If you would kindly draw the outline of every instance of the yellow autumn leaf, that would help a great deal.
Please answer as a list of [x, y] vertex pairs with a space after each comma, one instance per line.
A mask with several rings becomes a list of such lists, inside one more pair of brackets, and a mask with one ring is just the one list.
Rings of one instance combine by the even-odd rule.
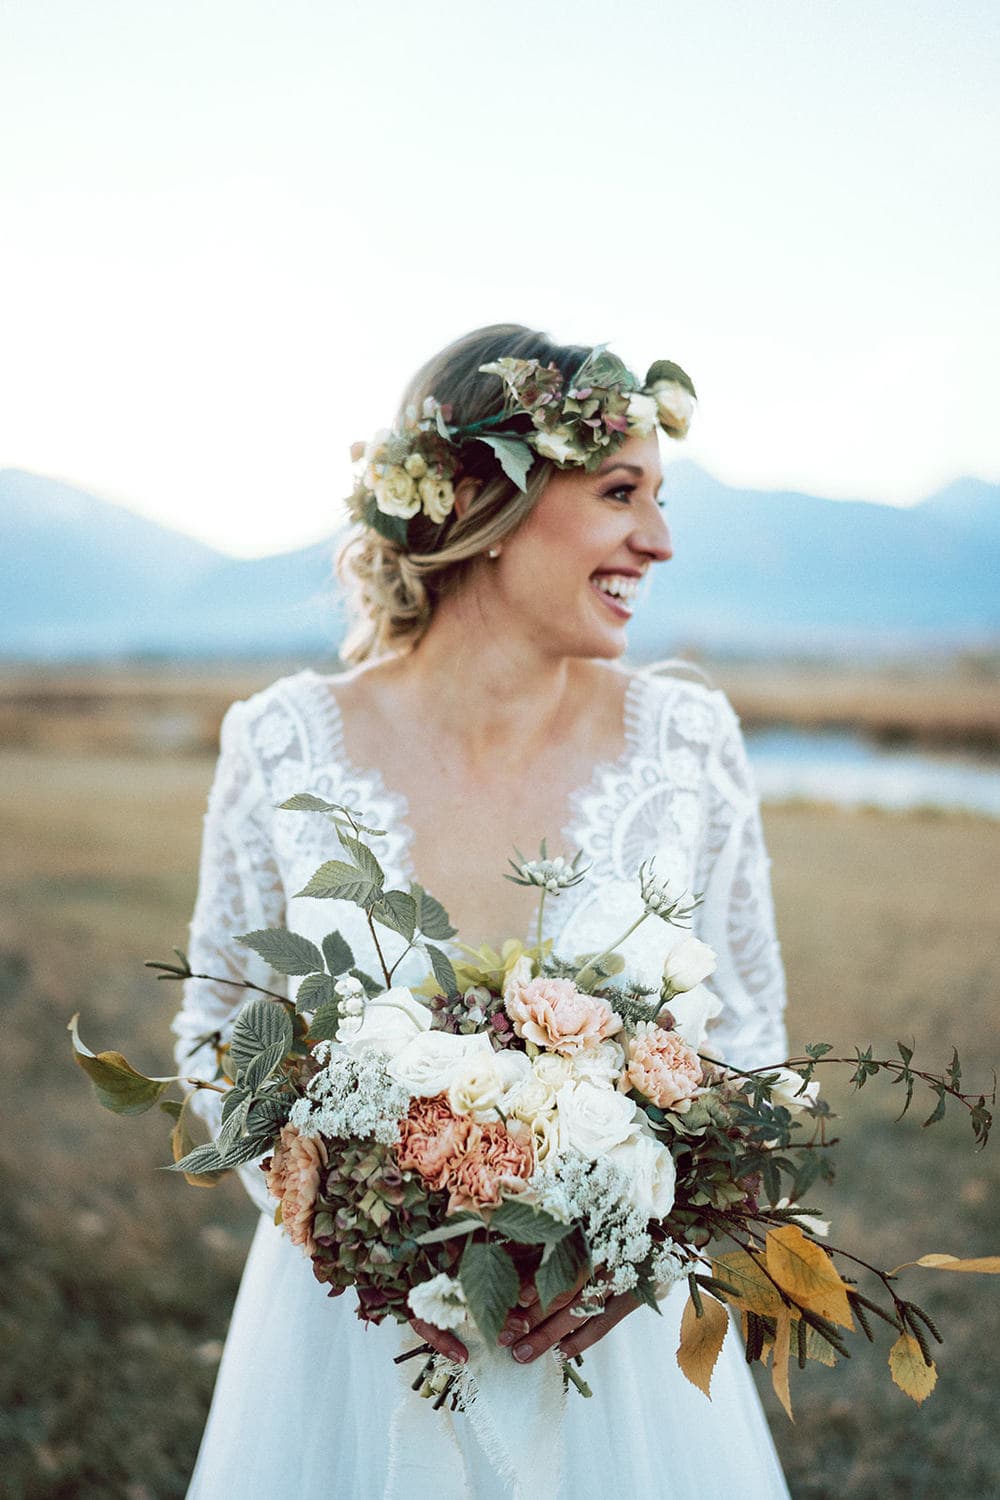
[[910, 1267], [920, 1267], [959, 1272], [993, 1274], [1000, 1274], [1000, 1256], [961, 1259], [952, 1254], [926, 1254], [913, 1262], [904, 1263], [887, 1274], [894, 1276], [899, 1272]]
[[777, 1319], [773, 1352], [772, 1375], [772, 1386], [790, 1420], [794, 1421], [790, 1396], [789, 1377], [791, 1318], [790, 1309], [783, 1307]]
[[742, 1249], [714, 1258], [712, 1262], [712, 1274], [722, 1281], [728, 1283], [737, 1289], [739, 1296], [735, 1298], [721, 1293], [743, 1311], [752, 1311], [761, 1316], [773, 1317], [778, 1315], [784, 1305], [778, 1291], [765, 1272], [759, 1260]]
[[805, 1236], [797, 1226], [789, 1224], [768, 1232], [765, 1242], [766, 1263], [768, 1272], [783, 1290], [802, 1306], [848, 1329], [854, 1328], [846, 1287], [827, 1252]]
[[698, 1317], [693, 1301], [689, 1298], [682, 1317], [681, 1338], [676, 1357], [678, 1365], [687, 1379], [711, 1399], [710, 1390], [711, 1377], [724, 1341], [729, 1322], [727, 1310], [714, 1296], [702, 1294], [703, 1317]]
[[893, 1381], [899, 1388], [919, 1405], [932, 1393], [937, 1381], [937, 1372], [934, 1364], [927, 1365], [917, 1341], [911, 1334], [903, 1333], [890, 1350], [888, 1361]]

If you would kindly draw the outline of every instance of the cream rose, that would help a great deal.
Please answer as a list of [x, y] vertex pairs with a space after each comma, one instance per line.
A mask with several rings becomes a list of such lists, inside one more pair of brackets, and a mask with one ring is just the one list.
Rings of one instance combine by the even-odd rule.
[[649, 435], [653, 430], [658, 420], [658, 408], [657, 401], [649, 395], [636, 391], [629, 394], [626, 416], [629, 434], [642, 437]]
[[714, 972], [717, 962], [714, 950], [693, 936], [688, 934], [675, 944], [668, 953], [663, 968], [663, 980], [676, 992], [687, 992], [693, 989]]
[[535, 1162], [540, 1165], [559, 1153], [559, 1129], [557, 1115], [553, 1113], [537, 1113], [530, 1122], [529, 1127]]
[[695, 401], [690, 392], [677, 381], [668, 380], [655, 383], [650, 394], [656, 401], [660, 423], [671, 436], [682, 437], [686, 434], [694, 411]]
[[771, 1086], [771, 1100], [773, 1105], [782, 1106], [794, 1115], [800, 1113], [806, 1108], [814, 1104], [818, 1098], [820, 1087], [818, 1080], [812, 1080], [803, 1088], [803, 1077], [796, 1071], [784, 1067], [780, 1067], [768, 1071], [767, 1077], [773, 1073], [778, 1075], [778, 1082]]
[[706, 1034], [708, 1022], [720, 1014], [723, 1004], [701, 984], [696, 984], [693, 988], [670, 999], [667, 1008], [674, 1019], [676, 1032], [696, 1051], [700, 1048]]
[[580, 453], [569, 429], [558, 428], [552, 431], [537, 431], [533, 440], [535, 449], [541, 456], [558, 464], [579, 461]]
[[393, 1057], [417, 1036], [430, 1030], [432, 1017], [429, 1007], [416, 999], [408, 988], [396, 986], [365, 1003], [361, 1016], [345, 1018], [337, 1029], [336, 1040], [354, 1053], [360, 1053], [376, 1047]]
[[547, 1115], [555, 1108], [556, 1088], [541, 1081], [533, 1072], [525, 1080], [518, 1084], [508, 1097], [508, 1108], [506, 1112], [514, 1118], [529, 1124], [539, 1115]]
[[607, 1159], [621, 1169], [629, 1179], [627, 1201], [647, 1218], [660, 1219], [669, 1213], [674, 1204], [676, 1177], [675, 1164], [670, 1150], [645, 1131], [611, 1150]]
[[573, 1065], [570, 1059], [559, 1054], [550, 1052], [541, 1052], [533, 1059], [532, 1066], [536, 1079], [552, 1089], [553, 1094], [564, 1084], [573, 1079]]
[[407, 519], [413, 516], [420, 508], [420, 497], [415, 482], [402, 466], [393, 464], [386, 467], [374, 486], [375, 499], [379, 510], [386, 514]]
[[453, 1079], [468, 1059], [477, 1056], [492, 1056], [493, 1049], [486, 1033], [463, 1035], [434, 1030], [428, 1030], [415, 1036], [391, 1058], [390, 1071], [414, 1095], [428, 1097], [447, 1092]]
[[578, 1081], [585, 1080], [601, 1087], [616, 1088], [625, 1066], [625, 1051], [616, 1041], [608, 1040], [594, 1046], [589, 1046], [568, 1058], [574, 1080]]
[[519, 1086], [531, 1078], [531, 1063], [523, 1052], [509, 1050], [495, 1052], [490, 1047], [488, 1052], [476, 1052], [464, 1057], [453, 1072], [447, 1095], [450, 1107], [457, 1114], [467, 1115], [479, 1121], [491, 1120], [510, 1113], [511, 1096], [516, 1094]]
[[418, 486], [420, 499], [424, 512], [433, 523], [438, 524], [444, 523], [454, 506], [454, 492], [452, 484], [449, 480], [428, 476], [421, 479]]
[[424, 457], [418, 453], [412, 453], [405, 460], [403, 466], [407, 473], [415, 480], [420, 480], [426, 476], [428, 471], [428, 466]]
[[558, 1092], [557, 1103], [560, 1151], [575, 1150], [592, 1160], [596, 1160], [637, 1133], [640, 1127], [636, 1103], [624, 1094], [586, 1081], [565, 1084]]

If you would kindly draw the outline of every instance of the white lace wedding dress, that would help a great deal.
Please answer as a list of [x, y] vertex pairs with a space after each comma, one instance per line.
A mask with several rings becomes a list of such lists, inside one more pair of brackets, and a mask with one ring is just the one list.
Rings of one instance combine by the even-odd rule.
[[[433, 1411], [404, 1384], [392, 1358], [414, 1335], [391, 1322], [368, 1328], [357, 1321], [353, 1293], [329, 1300], [303, 1255], [274, 1227], [259, 1168], [241, 1171], [262, 1211], [235, 1307], [189, 1500], [482, 1500], [519, 1495], [500, 1476], [465, 1416]], [[678, 675], [635, 675], [628, 681], [624, 755], [597, 768], [574, 800], [562, 848], [580, 848], [594, 867], [585, 882], [546, 904], [546, 934], [565, 955], [600, 949], [638, 915], [636, 868], [655, 854], [658, 874], [705, 895], [694, 929], [719, 955], [711, 986], [724, 1003], [712, 1039], [729, 1061], [748, 1066], [784, 1058], [783, 981], [758, 809], [736, 716], [722, 693]], [[387, 832], [373, 844], [394, 887], [413, 879], [406, 802], [372, 770], [347, 763], [340, 713], [330, 679], [306, 670], [229, 709], [206, 819], [199, 891], [188, 950], [194, 971], [252, 979], [273, 989], [285, 983], [232, 937], [268, 925], [286, 925], [317, 940], [339, 927], [363, 967], [377, 971], [362, 912], [348, 903], [294, 898], [318, 865], [341, 852], [325, 818], [276, 810], [293, 792], [308, 791], [363, 811], [366, 822]], [[562, 1422], [561, 1478], [548, 1496], [591, 1500], [617, 1492], [641, 1500], [679, 1500], [732, 1493], [744, 1500], [780, 1500], [788, 1494], [738, 1338], [730, 1332], [713, 1377], [711, 1402], [681, 1375], [675, 1360], [684, 1284], [661, 1302], [662, 1317], [640, 1308], [586, 1354], [584, 1372], [595, 1394], [588, 1401], [569, 1391]], [[208, 1033], [229, 1027], [245, 996], [231, 987], [190, 980], [174, 1026], [181, 1072], [212, 1076], [210, 1049], [191, 1050]], [[658, 982], [668, 929], [649, 920], [624, 945], [629, 971]], [[411, 1424], [404, 1454], [389, 1435], [396, 1412]], [[559, 1433], [546, 1430], [533, 1439], [548, 1460], [558, 1447]], [[397, 973], [397, 983], [424, 978], [420, 956]], [[210, 1124], [219, 1096], [203, 1091], [196, 1097]], [[522, 1413], [526, 1442], [534, 1413]]]

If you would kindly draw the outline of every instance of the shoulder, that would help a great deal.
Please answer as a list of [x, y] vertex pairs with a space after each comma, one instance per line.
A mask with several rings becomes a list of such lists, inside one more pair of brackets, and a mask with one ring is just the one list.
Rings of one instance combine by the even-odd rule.
[[739, 719], [727, 695], [695, 664], [678, 659], [670, 659], [636, 670], [629, 675], [628, 697], [632, 705], [654, 723], [661, 733], [668, 730], [674, 735], [693, 744], [716, 745], [740, 736]]
[[322, 713], [330, 695], [325, 685], [330, 681], [309, 668], [280, 678], [246, 698], [233, 701], [226, 710], [221, 726], [220, 743], [223, 752], [241, 749], [268, 759], [280, 754], [316, 715]]

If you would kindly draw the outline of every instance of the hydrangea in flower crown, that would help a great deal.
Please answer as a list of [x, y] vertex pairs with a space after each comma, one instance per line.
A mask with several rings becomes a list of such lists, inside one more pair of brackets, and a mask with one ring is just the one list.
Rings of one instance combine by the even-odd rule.
[[687, 373], [672, 361], [655, 361], [641, 383], [618, 357], [599, 346], [590, 353], [567, 384], [556, 364], [542, 365], [539, 360], [505, 357], [480, 367], [480, 372], [498, 377], [503, 382], [504, 410], [477, 422], [452, 426], [452, 408], [429, 396], [420, 407], [407, 407], [401, 428], [379, 431], [369, 443], [354, 443], [350, 454], [360, 467], [349, 505], [351, 516], [397, 544], [433, 547], [454, 508], [454, 488], [463, 471], [461, 452], [466, 443], [482, 442], [492, 449], [503, 472], [523, 492], [535, 459], [544, 458], [560, 469], [579, 467], [592, 472], [630, 436], [648, 436], [658, 424], [672, 439], [686, 436], [697, 395]]

